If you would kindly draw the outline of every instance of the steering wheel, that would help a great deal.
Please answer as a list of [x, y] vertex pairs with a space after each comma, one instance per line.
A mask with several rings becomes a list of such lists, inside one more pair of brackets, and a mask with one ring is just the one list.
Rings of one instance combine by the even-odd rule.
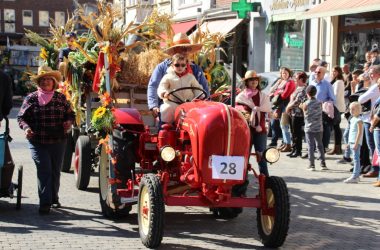
[[[177, 104], [182, 104], [182, 103], [194, 101], [196, 99], [204, 100], [208, 98], [207, 93], [204, 89], [196, 87], [183, 87], [172, 90], [168, 93], [167, 98], [168, 100]], [[183, 100], [174, 93], [176, 93], [184, 90], [198, 90], [202, 92], [203, 93], [201, 93], [192, 99], [190, 100]], [[175, 100], [171, 99], [172, 96], [173, 98], [174, 96]], [[201, 98], [199, 97], [204, 96]]]

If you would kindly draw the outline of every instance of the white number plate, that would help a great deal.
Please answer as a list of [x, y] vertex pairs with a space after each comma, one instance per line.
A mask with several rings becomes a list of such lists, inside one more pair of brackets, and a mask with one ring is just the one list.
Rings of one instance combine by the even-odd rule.
[[244, 157], [242, 156], [222, 156], [212, 155], [211, 161], [212, 173], [212, 178], [215, 179], [220, 179], [239, 180], [243, 180], [244, 164]]

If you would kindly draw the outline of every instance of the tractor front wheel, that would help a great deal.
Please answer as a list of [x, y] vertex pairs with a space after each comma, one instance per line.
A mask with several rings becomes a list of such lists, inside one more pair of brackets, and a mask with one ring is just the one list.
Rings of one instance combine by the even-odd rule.
[[158, 247], [161, 243], [163, 236], [164, 219], [165, 207], [164, 205], [162, 187], [159, 178], [153, 174], [145, 174], [141, 180], [139, 189], [138, 210], [138, 216], [139, 232], [141, 240], [144, 245], [149, 248], [154, 248]]
[[266, 247], [276, 248], [282, 246], [286, 238], [288, 232], [289, 226], [290, 209], [289, 196], [288, 192], [287, 187], [283, 179], [279, 177], [271, 176], [273, 177], [267, 177], [265, 187], [266, 197], [268, 208], [270, 212], [269, 214], [263, 214], [263, 210], [260, 208], [257, 209], [257, 221], [258, 231], [262, 244]]

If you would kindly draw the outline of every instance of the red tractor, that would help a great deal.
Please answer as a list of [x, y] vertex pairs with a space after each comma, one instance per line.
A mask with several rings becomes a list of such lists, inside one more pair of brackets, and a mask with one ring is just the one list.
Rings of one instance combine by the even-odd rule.
[[[128, 214], [132, 205], [137, 203], [139, 231], [142, 242], [147, 248], [154, 248], [160, 245], [163, 237], [165, 206], [196, 206], [209, 207], [216, 217], [234, 218], [241, 212], [243, 207], [257, 208], [257, 223], [259, 235], [265, 247], [280, 247], [284, 242], [288, 231], [290, 214], [288, 190], [284, 180], [274, 176], [268, 177], [255, 171], [249, 162], [251, 154], [250, 145], [250, 130], [244, 117], [237, 109], [222, 103], [205, 100], [205, 92], [193, 100], [182, 101], [175, 93], [187, 88], [181, 88], [170, 92], [169, 97], [173, 102], [182, 103], [176, 108], [174, 125], [165, 124], [158, 133], [153, 134], [144, 124], [138, 111], [134, 109], [115, 109], [116, 125], [108, 144], [112, 149], [112, 153], [107, 150], [107, 146], [102, 146], [99, 151], [99, 172], [100, 200], [103, 214], [107, 216], [119, 216]], [[254, 197], [247, 197], [248, 171], [253, 172], [259, 183], [259, 193]], [[263, 156], [267, 161], [272, 163], [278, 160], [279, 155], [277, 150], [272, 148], [266, 151]]]

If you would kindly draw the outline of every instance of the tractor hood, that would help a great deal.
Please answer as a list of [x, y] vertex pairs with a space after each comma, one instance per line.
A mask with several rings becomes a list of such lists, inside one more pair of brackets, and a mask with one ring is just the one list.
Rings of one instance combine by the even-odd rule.
[[176, 121], [180, 120], [181, 129], [186, 130], [189, 134], [192, 146], [194, 160], [198, 169], [202, 169], [203, 178], [207, 179], [211, 178], [209, 168], [210, 157], [213, 155], [226, 156], [245, 156], [245, 165], [247, 165], [250, 152], [250, 132], [246, 121], [240, 112], [233, 108], [222, 103], [205, 101], [196, 101], [183, 104], [176, 108]]

